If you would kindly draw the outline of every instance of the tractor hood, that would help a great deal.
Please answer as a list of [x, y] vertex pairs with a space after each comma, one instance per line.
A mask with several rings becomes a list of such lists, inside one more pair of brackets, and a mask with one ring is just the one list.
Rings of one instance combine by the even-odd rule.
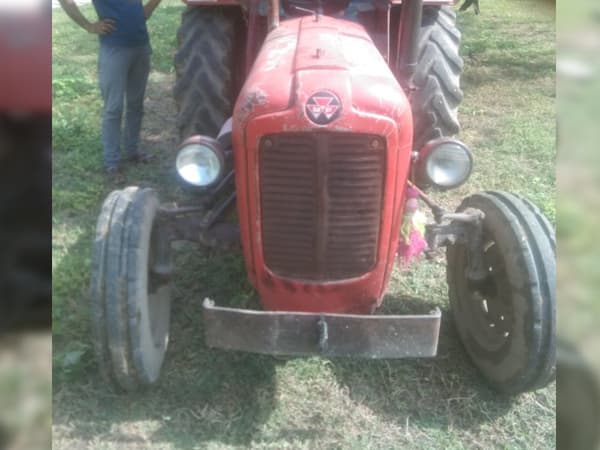
[[329, 125], [335, 129], [342, 130], [350, 127], [343, 119], [348, 112], [371, 114], [388, 117], [397, 122], [410, 108], [403, 92], [385, 61], [362, 26], [353, 22], [327, 17], [306, 16], [302, 18], [285, 21], [269, 34], [256, 60], [236, 105], [234, 116], [235, 126], [243, 126], [254, 117], [296, 107], [299, 119], [303, 116], [309, 120], [291, 123], [289, 130], [306, 129], [306, 125], [311, 126]]
[[412, 141], [412, 117], [408, 102], [401, 88], [368, 35], [360, 25], [337, 19], [311, 16], [284, 22], [269, 34], [239, 96], [234, 113], [233, 140], [237, 206], [242, 245], [249, 277], [259, 293], [263, 307], [267, 310], [344, 313], [369, 313], [380, 303], [392, 268], [398, 243], [403, 192], [409, 167]]

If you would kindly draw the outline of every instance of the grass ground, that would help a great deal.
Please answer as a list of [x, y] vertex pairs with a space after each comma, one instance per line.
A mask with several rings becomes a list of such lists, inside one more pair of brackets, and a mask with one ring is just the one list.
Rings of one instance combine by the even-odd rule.
[[[559, 213], [557, 234], [559, 239], [557, 295], [559, 299], [559, 336], [576, 347], [576, 352], [571, 350], [564, 353], [569, 357], [578, 352], [584, 357], [598, 384], [600, 380], [600, 361], [598, 357], [600, 345], [600, 330], [595, 319], [600, 317], [600, 303], [596, 294], [600, 286], [600, 275], [597, 262], [600, 257], [596, 236], [597, 224], [600, 219], [600, 197], [598, 193], [598, 182], [600, 178], [600, 169], [597, 144], [600, 134], [597, 124], [600, 111], [600, 57], [600, 11], [598, 3], [588, 0], [579, 0], [570, 6], [558, 4], [557, 22], [560, 32], [557, 37], [558, 49], [558, 83], [557, 87], [559, 103], [559, 154], [557, 172], [560, 189], [557, 201]], [[557, 421], [561, 436], [568, 436], [570, 432], [580, 438], [598, 431], [598, 424], [593, 421], [586, 426], [585, 417], [591, 416], [581, 404], [594, 402], [594, 392], [575, 377], [569, 378], [560, 367], [561, 361], [559, 352], [559, 382], [557, 392], [560, 411]], [[572, 386], [578, 387], [587, 401], [582, 402], [568, 390]]]
[[[560, 190], [557, 201], [560, 214], [557, 233], [560, 241], [558, 263], [558, 298], [563, 299], [559, 305], [560, 317], [559, 332], [562, 337], [578, 344], [579, 348], [593, 365], [600, 380], [600, 360], [597, 356], [600, 345], [600, 333], [594, 319], [600, 315], [600, 302], [595, 294], [600, 286], [600, 274], [595, 263], [600, 255], [596, 240], [596, 225], [600, 219], [598, 184], [600, 176], [597, 147], [600, 131], [596, 125], [600, 110], [598, 99], [600, 95], [600, 10], [597, 3], [587, 0], [574, 3], [572, 8], [559, 5], [558, 20], [560, 33], [557, 38], [559, 46], [559, 65], [558, 87], [560, 135], [560, 155], [557, 168]], [[581, 67], [586, 71], [583, 75], [573, 71], [572, 66]]]
[[45, 450], [51, 446], [51, 437], [50, 430], [52, 417], [51, 408], [51, 359], [52, 337], [49, 331], [35, 332], [24, 332], [0, 335], [0, 447], [4, 450]]
[[[384, 310], [402, 312], [419, 303], [421, 307], [440, 306], [444, 315], [438, 358], [431, 360], [380, 361], [308, 359], [282, 359], [212, 350], [204, 348], [199, 304], [204, 296], [239, 304], [254, 295], [245, 278], [241, 257], [199, 252], [193, 248], [178, 249], [171, 342], [161, 381], [154, 390], [136, 395], [119, 396], [100, 379], [89, 340], [87, 295], [93, 232], [97, 213], [105, 196], [116, 187], [102, 179], [99, 134], [100, 101], [95, 76], [97, 41], [73, 25], [60, 10], [54, 13], [54, 134], [53, 299], [54, 331], [54, 449], [178, 449], [243, 447], [272, 448], [553, 448], [555, 439], [555, 386], [513, 399], [502, 398], [485, 386], [465, 355], [449, 320], [443, 256], [423, 263], [404, 273], [394, 272]], [[462, 85], [466, 96], [461, 109], [462, 139], [475, 149], [476, 165], [471, 181], [458, 190], [438, 196], [447, 205], [456, 205], [466, 194], [483, 189], [511, 189], [529, 196], [554, 220], [555, 175], [554, 15], [537, 7], [535, 1], [499, 0], [485, 3], [480, 17], [470, 12], [460, 15], [465, 69]], [[171, 59], [181, 6], [177, 0], [164, 0], [149, 25], [154, 45], [153, 66], [148, 89], [143, 136], [145, 146], [159, 156], [158, 162], [142, 169], [128, 168], [127, 183], [156, 187], [164, 198], [183, 197], [173, 178], [174, 107], [169, 94], [173, 79]], [[88, 17], [93, 14], [90, 7], [83, 8]]]

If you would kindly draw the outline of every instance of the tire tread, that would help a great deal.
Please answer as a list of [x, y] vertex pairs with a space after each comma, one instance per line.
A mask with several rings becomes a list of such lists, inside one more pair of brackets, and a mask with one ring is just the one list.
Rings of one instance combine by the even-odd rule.
[[550, 273], [549, 260], [555, 259], [555, 236], [546, 225], [547, 220], [531, 202], [507, 192], [491, 191], [487, 193], [502, 202], [517, 218], [521, 226], [526, 233], [535, 263], [535, 269], [539, 280], [537, 284], [543, 297], [552, 301], [545, 302], [546, 309], [543, 313], [544, 319], [552, 321], [552, 327], [541, 327], [542, 333], [540, 340], [540, 354], [548, 357], [542, 357], [536, 367], [535, 372], [527, 389], [533, 389], [545, 385], [555, 378], [556, 358], [556, 346], [555, 333], [549, 331], [555, 329], [555, 312], [552, 307], [555, 303], [555, 287], [556, 277], [555, 273]]
[[112, 382], [116, 381], [112, 374], [112, 366], [109, 348], [106, 324], [106, 311], [104, 299], [105, 295], [105, 287], [104, 278], [106, 270], [106, 262], [105, 257], [108, 243], [107, 239], [110, 233], [110, 225], [119, 193], [119, 191], [112, 191], [104, 202], [100, 212], [96, 227], [92, 265], [90, 289], [90, 297], [91, 331], [94, 349], [99, 365], [102, 376], [108, 381]]
[[182, 14], [181, 25], [177, 33], [177, 49], [174, 59], [176, 80], [173, 92], [177, 107], [177, 126], [182, 140], [194, 134], [216, 135], [224, 122], [231, 114], [233, 108], [232, 83], [234, 21], [223, 8], [215, 7], [188, 6]]
[[[489, 380], [496, 388], [506, 393], [511, 394], [534, 390], [545, 386], [555, 378], [556, 358], [556, 344], [555, 331], [556, 327], [555, 262], [555, 238], [550, 223], [541, 213], [539, 209], [529, 201], [510, 193], [498, 191], [488, 191], [473, 195], [463, 200], [458, 210], [485, 204], [501, 213], [505, 226], [510, 228], [514, 237], [523, 236], [519, 243], [520, 248], [512, 250], [524, 253], [522, 272], [531, 274], [530, 282], [522, 288], [527, 289], [534, 316], [538, 318], [540, 324], [532, 327], [532, 335], [528, 343], [531, 356], [526, 366], [521, 369], [519, 376], [503, 384]], [[448, 269], [447, 274], [450, 298], [457, 299], [460, 294], [454, 281], [459, 275], [460, 268], [457, 263], [455, 251], [451, 246], [448, 250]]]
[[138, 188], [134, 187], [129, 187], [122, 191], [117, 199], [113, 217], [111, 221], [111, 229], [109, 237], [109, 252], [106, 259], [108, 269], [106, 275], [106, 292], [107, 326], [109, 348], [111, 356], [113, 373], [119, 386], [126, 390], [134, 390], [137, 384], [137, 377], [132, 362], [129, 345], [129, 331], [127, 325], [127, 307], [123, 299], [127, 288], [124, 255], [120, 250], [126, 241], [128, 230], [126, 226], [128, 216], [130, 212], [129, 207]]
[[413, 149], [418, 150], [430, 140], [441, 137], [456, 135], [460, 129], [460, 125], [457, 114], [458, 107], [464, 95], [460, 87], [460, 77], [463, 66], [463, 61], [459, 54], [461, 34], [456, 25], [456, 15], [453, 9], [447, 6], [429, 6], [423, 9], [423, 19], [419, 47], [419, 56], [413, 79], [413, 83], [418, 90], [411, 100], [414, 122], [414, 128]]
[[139, 272], [139, 260], [137, 251], [140, 247], [140, 233], [153, 223], [143, 219], [150, 201], [158, 203], [154, 189], [140, 189], [136, 187], [129, 187], [120, 191], [113, 191], [104, 202], [97, 222], [90, 288], [90, 307], [92, 339], [100, 371], [105, 379], [123, 391], [136, 391], [153, 383], [157, 380], [150, 376], [145, 368], [140, 341], [141, 331], [139, 327], [138, 312], [141, 293], [131, 288], [131, 283], [136, 279]]

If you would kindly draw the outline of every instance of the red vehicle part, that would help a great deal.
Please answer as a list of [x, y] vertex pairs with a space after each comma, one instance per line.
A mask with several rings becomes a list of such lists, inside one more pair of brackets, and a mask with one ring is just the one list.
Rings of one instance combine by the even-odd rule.
[[49, 2], [0, 2], [0, 141], [2, 160], [0, 167], [0, 189], [2, 194], [0, 201], [0, 235], [4, 241], [1, 260], [0, 289], [3, 294], [0, 318], [0, 333], [26, 329], [51, 326], [51, 256], [48, 244], [51, 233], [51, 49], [51, 12]]
[[[207, 0], [183, 0], [183, 2], [189, 5], [212, 5], [210, 6], [219, 5], [245, 5], [249, 2], [245, 1], [235, 0], [217, 0], [213, 1]], [[459, 0], [423, 0], [423, 5], [455, 5]], [[394, 4], [402, 4], [404, 0], [393, 0], [389, 3]]]
[[[404, 194], [413, 147], [413, 117], [405, 91], [412, 94], [419, 87], [415, 79], [431, 73], [418, 63], [461, 66], [454, 17], [448, 8], [423, 11], [423, 0], [412, 0], [396, 10], [394, 26], [361, 20], [362, 25], [317, 14], [279, 22], [279, 0], [271, 0], [268, 18], [261, 17], [260, 37], [250, 42], [264, 42], [235, 104], [232, 121], [228, 100], [219, 120], [200, 114], [181, 114], [181, 120], [225, 122], [212, 152], [221, 151], [228, 163], [233, 152], [234, 167], [213, 187], [207, 187], [197, 205], [185, 207], [168, 204], [160, 208], [154, 190], [131, 187], [110, 193], [99, 216], [93, 263], [92, 299], [96, 350], [101, 367], [124, 389], [133, 390], [156, 382], [168, 341], [169, 313], [155, 309], [157, 292], [165, 293], [160, 305], [167, 304], [172, 268], [169, 255], [171, 242], [187, 240], [209, 247], [234, 247], [240, 237], [249, 278], [256, 288], [265, 311], [216, 306], [209, 298], [203, 301], [205, 342], [210, 347], [272, 354], [342, 356], [377, 358], [430, 357], [436, 354], [441, 314], [439, 308], [422, 315], [373, 315], [385, 292], [396, 254]], [[514, 393], [541, 388], [554, 378], [555, 297], [552, 287], [555, 276], [555, 239], [550, 223], [530, 201], [508, 193], [490, 191], [465, 198], [457, 213], [449, 213], [420, 192], [421, 198], [432, 210], [437, 223], [426, 225], [425, 234], [430, 249], [448, 245], [448, 282], [457, 328], [469, 355], [492, 385], [503, 392]], [[203, 70], [212, 66], [205, 53], [229, 57], [243, 46], [232, 32], [240, 16], [228, 17], [232, 9], [190, 8], [181, 26], [187, 42], [205, 42], [194, 52], [180, 52], [180, 62], [202, 60]], [[450, 151], [439, 143], [437, 150], [451, 152], [437, 164], [432, 150], [418, 155], [440, 168], [452, 159], [452, 170], [441, 169], [459, 184], [472, 168], [468, 150]], [[448, 40], [449, 54], [433, 58], [421, 50], [437, 29]], [[213, 32], [201, 41], [193, 31], [211, 29], [211, 18], [228, 37], [226, 46], [208, 51]], [[211, 93], [228, 86], [229, 74], [217, 83], [196, 83]], [[237, 199], [239, 228], [225, 221], [228, 209]], [[178, 100], [201, 105], [192, 89], [182, 89]], [[256, 2], [252, 0], [249, 14], [248, 37], [256, 19]], [[458, 90], [455, 66], [445, 78]], [[194, 148], [199, 161], [212, 149]], [[121, 279], [130, 280], [125, 289], [113, 289]], [[197, 162], [194, 170], [208, 169], [208, 161]], [[396, 52], [391, 44], [392, 31], [399, 38]], [[434, 88], [426, 97], [442, 101]], [[197, 64], [187, 68], [188, 75], [199, 69]], [[120, 311], [126, 314], [102, 314], [97, 311]], [[387, 42], [376, 47], [382, 33]], [[348, 4], [340, 0], [331, 9]], [[501, 300], [488, 309], [488, 301]], [[456, 168], [464, 175], [450, 174]], [[115, 261], [134, 262], [120, 266]], [[231, 192], [232, 177], [237, 187]]]
[[[404, 186], [409, 166], [413, 130], [410, 106], [401, 88], [368, 35], [359, 24], [321, 16], [317, 22], [313, 16], [285, 21], [269, 34], [236, 103], [233, 121], [236, 186], [242, 245], [249, 276], [259, 293], [264, 309], [271, 310], [334, 313], [370, 313], [380, 304], [392, 267], [397, 246]], [[318, 112], [320, 107], [329, 123], [319, 124], [310, 118], [310, 105]]]
[[9, 10], [0, 13], [0, 55], [3, 61], [2, 68], [0, 72], [0, 111], [19, 113], [50, 113], [52, 100], [50, 86], [51, 78], [51, 20], [44, 10], [18, 11]]

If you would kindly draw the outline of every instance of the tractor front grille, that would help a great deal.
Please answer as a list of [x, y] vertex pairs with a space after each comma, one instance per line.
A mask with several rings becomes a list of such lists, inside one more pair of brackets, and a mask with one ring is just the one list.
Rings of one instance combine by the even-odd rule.
[[385, 151], [385, 140], [375, 135], [344, 133], [287, 133], [266, 136], [261, 139], [259, 153], [260, 188], [263, 250], [265, 263], [270, 270], [281, 277], [306, 280], [327, 281], [353, 278], [369, 272], [376, 262], [384, 181]]

